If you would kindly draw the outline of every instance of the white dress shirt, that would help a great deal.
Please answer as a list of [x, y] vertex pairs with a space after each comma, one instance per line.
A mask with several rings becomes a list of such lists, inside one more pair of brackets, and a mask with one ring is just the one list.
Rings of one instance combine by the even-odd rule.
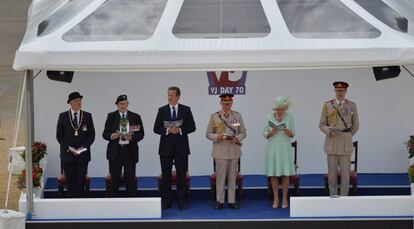
[[[178, 119], [178, 102], [177, 104], [173, 106], [173, 105], [169, 104], [170, 110], [171, 119], [173, 116], [173, 107], [175, 108], [176, 116]], [[182, 135], [182, 131], [180, 127], [179, 132], [179, 134]], [[168, 128], [167, 127], [166, 134], [167, 135], [169, 134], [168, 130], [170, 129]]]
[[[80, 123], [80, 110], [79, 110], [75, 112], [75, 111], [71, 109], [71, 115], [72, 113], [71, 120], [72, 124], [75, 116], [74, 117], [74, 113], [77, 113], [77, 122], [79, 127]], [[75, 126], [73, 127], [77, 128], [77, 126]]]
[[176, 105], [172, 106], [173, 105], [169, 104], [170, 108], [170, 112], [172, 118], [173, 115], [173, 106], [175, 108], [176, 113], [176, 117], [178, 117], [178, 102]]

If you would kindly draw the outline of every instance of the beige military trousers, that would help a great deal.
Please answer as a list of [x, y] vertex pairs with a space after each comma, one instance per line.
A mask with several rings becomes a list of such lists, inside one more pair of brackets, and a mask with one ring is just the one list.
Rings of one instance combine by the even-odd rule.
[[328, 166], [328, 179], [329, 189], [330, 195], [337, 195], [338, 193], [337, 181], [338, 167], [340, 172], [341, 180], [340, 195], [343, 196], [348, 196], [349, 192], [350, 173], [351, 165], [351, 154], [337, 155], [328, 154], [327, 156]]
[[228, 203], [235, 203], [235, 193], [237, 173], [238, 159], [218, 159], [214, 158], [216, 165], [216, 197], [218, 202], [223, 203], [224, 203], [225, 199], [225, 189], [226, 181], [227, 179], [228, 197]]

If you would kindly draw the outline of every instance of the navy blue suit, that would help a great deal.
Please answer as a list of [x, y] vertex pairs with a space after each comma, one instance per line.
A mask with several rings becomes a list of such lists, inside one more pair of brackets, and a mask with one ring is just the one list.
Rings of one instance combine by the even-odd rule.
[[195, 124], [190, 107], [178, 103], [177, 120], [183, 120], [182, 126], [180, 127], [182, 131], [181, 134], [166, 134], [167, 130], [164, 126], [164, 121], [172, 121], [172, 117], [169, 103], [164, 106], [159, 108], [154, 126], [154, 132], [160, 135], [159, 151], [163, 181], [161, 189], [161, 196], [164, 203], [171, 203], [171, 175], [172, 165], [175, 165], [177, 177], [177, 191], [179, 201], [186, 201], [186, 187], [185, 178], [188, 167], [188, 156], [190, 152], [188, 139], [188, 135], [196, 130]]
[[[81, 119], [80, 127], [78, 130], [78, 136], [74, 135], [74, 130], [71, 125], [72, 119], [70, 110], [59, 114], [56, 133], [56, 138], [60, 145], [60, 153], [61, 163], [63, 166], [64, 174], [66, 178], [66, 183], [68, 191], [68, 197], [82, 197], [84, 194], [84, 182], [87, 171], [88, 164], [91, 159], [91, 153], [90, 148], [95, 139], [95, 131], [92, 116], [90, 113], [84, 111], [80, 111], [83, 117], [79, 117], [79, 122]], [[76, 149], [83, 147], [88, 150], [79, 155], [75, 155], [68, 151], [69, 147], [70, 146]]]

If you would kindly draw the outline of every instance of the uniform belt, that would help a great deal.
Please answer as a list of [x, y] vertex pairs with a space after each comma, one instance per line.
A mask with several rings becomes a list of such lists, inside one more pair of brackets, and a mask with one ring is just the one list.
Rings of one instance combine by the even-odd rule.
[[343, 130], [340, 132], [349, 133], [351, 132], [351, 128], [347, 128]]

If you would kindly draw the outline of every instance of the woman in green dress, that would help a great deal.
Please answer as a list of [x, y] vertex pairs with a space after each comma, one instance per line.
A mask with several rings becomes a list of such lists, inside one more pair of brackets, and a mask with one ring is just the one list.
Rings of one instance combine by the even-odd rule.
[[287, 111], [291, 103], [288, 96], [280, 96], [276, 98], [272, 113], [267, 116], [264, 129], [264, 135], [268, 140], [266, 150], [266, 160], [265, 162], [266, 174], [270, 179], [274, 195], [273, 208], [278, 208], [279, 204], [279, 199], [278, 190], [280, 177], [282, 180], [282, 208], [288, 208], [288, 198], [289, 176], [294, 175], [295, 173], [293, 158], [293, 151], [291, 145], [291, 138], [293, 138], [295, 133], [294, 128], [293, 116]]

